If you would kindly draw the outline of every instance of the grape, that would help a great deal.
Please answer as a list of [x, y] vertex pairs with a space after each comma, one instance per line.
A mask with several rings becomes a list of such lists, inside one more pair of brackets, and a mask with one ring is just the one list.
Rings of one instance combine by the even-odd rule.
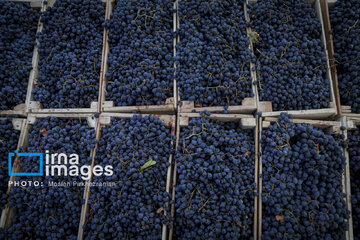
[[[26, 177], [17, 177], [16, 180], [21, 181], [36, 181], [43, 182], [44, 186], [40, 186], [29, 185], [25, 187], [19, 186], [13, 186], [11, 190], [10, 206], [14, 209], [14, 216], [12, 220], [12, 226], [5, 231], [9, 239], [77, 239], [81, 207], [84, 188], [79, 186], [70, 186], [56, 187], [47, 185], [51, 182], [64, 182], [83, 181], [79, 176], [56, 176]], [[91, 164], [90, 150], [94, 147], [96, 142], [94, 129], [89, 128], [86, 121], [61, 119], [52, 117], [43, 119], [36, 121], [29, 131], [29, 144], [25, 151], [32, 153], [44, 152], [48, 150], [52, 153], [65, 153], [70, 154], [74, 153], [79, 155], [79, 166]], [[39, 159], [34, 157], [22, 157], [20, 164], [22, 172], [39, 172]]]
[[0, 0], [0, 63], [0, 97], [1, 101], [0, 106], [0, 110], [7, 110], [12, 109], [17, 105], [25, 102], [29, 77], [30, 72], [32, 68], [32, 57], [35, 44], [35, 37], [39, 16], [39, 12], [31, 8], [29, 4], [23, 3], [16, 3], [4, 0]]
[[254, 196], [257, 191], [254, 176], [254, 136], [252, 130], [242, 130], [240, 124], [216, 122], [202, 117], [190, 119], [188, 126], [181, 129], [179, 147], [175, 156], [177, 163], [177, 181], [175, 203], [176, 214], [175, 219], [175, 239], [251, 239], [253, 228]]
[[342, 191], [342, 176], [345, 165], [345, 159], [338, 141], [332, 135], [327, 135], [322, 131], [308, 124], [296, 124], [291, 122], [288, 115], [282, 113], [277, 122], [270, 125], [268, 129], [262, 131], [261, 143], [262, 147], [262, 161], [263, 181], [262, 200], [263, 204], [262, 231], [262, 239], [344, 239], [348, 224], [349, 213], [344, 200], [345, 195]]
[[274, 111], [288, 110], [297, 110], [325, 108], [329, 107], [330, 97], [330, 89], [329, 80], [325, 77], [327, 69], [327, 60], [324, 50], [324, 46], [321, 42], [321, 24], [312, 5], [303, 0], [260, 0], [255, 3], [249, 5], [252, 30], [257, 32], [258, 36], [255, 40], [254, 51], [257, 59], [256, 64], [256, 68], [258, 72], [258, 82], [259, 96], [261, 101], [271, 101]]
[[109, 30], [108, 39], [110, 51], [108, 61], [109, 69], [106, 74], [108, 82], [106, 96], [106, 100], [113, 101], [116, 106], [141, 105], [157, 105], [164, 104], [166, 99], [173, 96], [173, 79], [174, 75], [173, 56], [173, 1], [169, 0], [138, 0], [136, 1], [118, 0], [115, 6], [114, 11], [106, 25]]
[[351, 106], [352, 112], [360, 113], [360, 88], [358, 87], [360, 84], [360, 42], [359, 38], [360, 30], [360, 25], [359, 21], [360, 17], [360, 2], [357, 0], [346, 0], [348, 1], [338, 0], [335, 5], [329, 9], [330, 19], [332, 28], [336, 65], [337, 69], [338, 83], [342, 105], [343, 104]]
[[180, 35], [180, 42], [176, 44], [177, 54], [176, 59], [180, 65], [180, 69], [177, 73], [177, 82], [181, 99], [192, 101], [203, 106], [217, 106], [240, 105], [244, 98], [253, 96], [251, 85], [250, 67], [251, 51], [249, 48], [249, 40], [246, 34], [246, 25], [242, 1], [222, 1], [218, 0], [214, 1], [203, 1], [185, 0], [179, 1]]
[[147, 116], [135, 115], [130, 119], [112, 119], [112, 125], [102, 129], [102, 136], [96, 154], [95, 163], [102, 165], [112, 165], [115, 173], [111, 176], [94, 176], [94, 182], [116, 182], [114, 187], [95, 186], [91, 188], [91, 195], [89, 200], [90, 210], [87, 216], [87, 222], [84, 235], [86, 239], [161, 239], [162, 233], [162, 224], [169, 224], [171, 219], [163, 213], [170, 213], [170, 209], [166, 205], [169, 201], [169, 195], [166, 191], [166, 182], [167, 170], [170, 164], [168, 160], [172, 152], [170, 131], [156, 116]]
[[105, 7], [101, 0], [63, 0], [55, 2], [53, 7], [48, 7], [41, 17], [41, 21], [43, 25], [43, 30], [38, 36], [39, 43], [38, 50], [40, 57], [38, 68], [39, 72], [33, 92], [34, 100], [42, 103], [44, 108], [81, 108], [90, 107], [91, 101], [97, 101], [99, 86], [99, 81], [101, 65], [103, 30], [103, 26], [105, 15]]
[[9, 179], [8, 172], [8, 154], [12, 152], [17, 149], [18, 142], [19, 136], [19, 131], [13, 129], [12, 121], [9, 118], [4, 120], [0, 120], [0, 153], [1, 157], [0, 168], [0, 212], [7, 202], [8, 195], [6, 193], [8, 189], [8, 183]]
[[348, 131], [348, 149], [350, 165], [350, 171], [351, 191], [352, 211], [354, 238], [356, 240], [360, 239], [360, 231], [358, 227], [360, 224], [360, 188], [359, 190], [360, 182], [360, 130], [359, 125], [355, 131]]

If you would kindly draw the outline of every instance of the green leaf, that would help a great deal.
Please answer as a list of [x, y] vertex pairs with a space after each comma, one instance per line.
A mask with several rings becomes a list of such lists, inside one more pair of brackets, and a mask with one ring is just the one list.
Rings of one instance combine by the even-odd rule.
[[253, 31], [248, 34], [250, 38], [250, 40], [252, 43], [256, 43], [258, 41], [259, 35], [256, 31]]
[[156, 161], [152, 160], [154, 159], [149, 158], [144, 164], [144, 165], [140, 167], [140, 171], [142, 171], [156, 164]]

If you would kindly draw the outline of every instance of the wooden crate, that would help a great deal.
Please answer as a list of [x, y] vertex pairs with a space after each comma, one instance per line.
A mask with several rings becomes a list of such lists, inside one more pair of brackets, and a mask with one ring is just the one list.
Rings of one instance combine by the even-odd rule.
[[[207, 118], [223, 122], [235, 122], [233, 121], [241, 122], [243, 129], [254, 129], [254, 141], [255, 143], [254, 148], [255, 155], [254, 164], [255, 168], [254, 171], [255, 183], [258, 188], [258, 148], [258, 128], [257, 119], [251, 115], [241, 114], [210, 114], [212, 115], [203, 117]], [[199, 113], [180, 113], [179, 108], [176, 119], [176, 141], [175, 146], [177, 150], [179, 145], [181, 127], [188, 126], [190, 118], [195, 118], [202, 117]], [[254, 198], [254, 219], [253, 234], [254, 240], [257, 240], [258, 222], [258, 198], [256, 195]], [[175, 201], [175, 190], [177, 179], [177, 163], [175, 158], [172, 176], [172, 200]], [[166, 239], [173, 240], [174, 227], [169, 230], [168, 238]], [[171, 206], [171, 216], [174, 217], [175, 215], [175, 206], [173, 203]]]
[[328, 50], [330, 64], [331, 68], [331, 72], [334, 89], [336, 103], [338, 110], [338, 115], [341, 116], [346, 116], [351, 117], [360, 118], [360, 113], [352, 113], [351, 110], [351, 106], [347, 106], [341, 105], [341, 99], [338, 84], [337, 67], [336, 69], [337, 64], [334, 55], [335, 50], [334, 47], [333, 40], [333, 36], [334, 35], [330, 34], [331, 28], [331, 24], [329, 12], [329, 9], [334, 6], [337, 0], [320, 0], [321, 6], [322, 16], [324, 24], [326, 41], [326, 46]]
[[[266, 101], [260, 102], [258, 107], [258, 111], [261, 112], [263, 117], [276, 117], [280, 116], [281, 112], [286, 112], [293, 115], [295, 119], [296, 118], [307, 119], [329, 119], [335, 117], [338, 113], [337, 104], [336, 106], [335, 88], [333, 84], [332, 74], [331, 73], [330, 68], [329, 55], [326, 42], [325, 30], [326, 28], [324, 25], [320, 2], [320, 0], [306, 0], [312, 4], [316, 12], [318, 18], [321, 23], [322, 29], [321, 40], [324, 45], [324, 51], [328, 60], [327, 63], [327, 68], [326, 77], [329, 81], [330, 93], [330, 99], [331, 101], [328, 108], [317, 109], [303, 110], [274, 111], [272, 111], [272, 107], [271, 101]], [[257, 0], [246, 0], [253, 3], [258, 1]]]
[[[255, 68], [255, 64], [250, 61], [250, 72], [252, 79], [251, 87], [254, 95], [253, 97], [244, 98], [241, 105], [232, 105], [228, 107], [228, 113], [250, 114], [256, 112], [258, 108], [259, 104], [259, 100], [257, 86], [253, 84], [257, 78], [256, 71], [253, 71], [253, 68]], [[178, 100], [181, 103], [179, 108], [181, 113], [201, 112], [206, 110], [212, 113], [220, 112], [224, 112], [224, 106], [215, 106], [207, 107], [197, 106], [194, 101], [181, 100], [178, 92], [177, 94]], [[177, 23], [176, 29], [179, 30], [180, 26], [179, 5], [178, 0], [175, 3]], [[247, 13], [247, 6], [244, 2], [244, 15], [245, 21], [249, 22], [250, 21], [249, 17]], [[250, 27], [246, 27], [246, 31], [249, 37], [251, 31]], [[253, 52], [253, 43], [250, 41], [249, 49]], [[178, 34], [175, 45], [180, 41], [180, 37]], [[176, 50], [174, 47], [174, 53], [176, 56]]]
[[[344, 118], [337, 121], [312, 120], [300, 119], [290, 119], [291, 122], [299, 124], [308, 124], [312, 125], [317, 128], [321, 129], [327, 133], [332, 134], [340, 134], [344, 132], [339, 129], [343, 126], [349, 128], [353, 128], [355, 123], [351, 120]], [[342, 189], [346, 196], [344, 199], [346, 203], [348, 209], [350, 213], [349, 224], [349, 230], [345, 232], [346, 240], [351, 240], [352, 231], [353, 231], [351, 211], [351, 202], [349, 166], [349, 159], [348, 154], [346, 148], [342, 148], [343, 153], [346, 158], [346, 166], [345, 166], [342, 178]], [[259, 185], [259, 207], [258, 226], [259, 226], [257, 239], [261, 240], [262, 236], [262, 177], [258, 179]], [[268, 128], [271, 123], [276, 123], [278, 118], [274, 117], [259, 118], [259, 134], [258, 139], [261, 139], [262, 130]], [[261, 154], [258, 161], [259, 165], [259, 175], [263, 175], [262, 170], [262, 147], [259, 142], [259, 151]], [[345, 135], [347, 138], [347, 134], [345, 130]]]
[[[43, 109], [41, 102], [35, 101], [34, 100], [32, 92], [34, 90], [36, 79], [39, 73], [38, 70], [39, 60], [40, 58], [37, 45], [40, 43], [36, 39], [36, 45], [34, 49], [32, 63], [33, 68], [30, 73], [29, 81], [25, 105], [25, 113], [27, 114], [31, 113], [36, 114], [52, 114], [79, 113], [83, 114], [100, 112], [100, 105], [96, 101], [91, 103], [90, 108], [57, 108]], [[56, 0], [47, 0], [47, 5], [41, 0], [41, 12], [45, 12], [48, 7], [52, 7]], [[41, 32], [43, 28], [43, 24], [39, 21], [37, 33]], [[102, 75], [100, 72], [99, 81], [99, 91], [100, 93], [101, 75]], [[103, 47], [102, 56], [102, 60], [103, 62], [104, 51]], [[38, 0], [26, 0], [31, 1], [38, 2]], [[106, 0], [102, 0], [103, 3]]]
[[[0, 111], [0, 115], [13, 115], [26, 116], [25, 105], [25, 103], [23, 103], [15, 106], [13, 109], [9, 110], [2, 110]], [[35, 9], [41, 9], [42, 0], [8, 0], [16, 3], [20, 3], [29, 2], [31, 7]], [[34, 36], [34, 44], [35, 42], [35, 34]], [[36, 46], [35, 44], [34, 49]], [[40, 25], [40, 20], [39, 23]]]
[[[13, 122], [15, 129], [20, 129], [21, 131], [19, 141], [17, 148], [17, 152], [25, 151], [27, 147], [29, 142], [29, 138], [28, 134], [30, 129], [36, 120], [43, 118], [50, 117], [54, 117], [66, 119], [82, 119], [88, 122], [89, 127], [93, 128], [97, 131], [98, 120], [91, 114], [29, 114], [27, 119], [14, 119]], [[7, 204], [3, 210], [1, 216], [0, 224], [0, 228], [6, 228], [10, 227], [12, 223], [12, 219], [14, 215], [13, 209]], [[20, 160], [16, 155], [12, 168], [15, 173], [20, 171]], [[16, 180], [16, 176], [11, 176], [9, 180], [13, 182]], [[13, 184], [12, 183], [8, 188], [7, 192], [9, 195]], [[93, 149], [90, 154], [93, 156], [95, 150]]]
[[[174, 114], [177, 105], [177, 101], [176, 82], [174, 78], [174, 89], [173, 87], [174, 97], [166, 99], [165, 104], [161, 105], [154, 105], [132, 106], [115, 106], [113, 101], [106, 101], [106, 96], [105, 98], [107, 83], [107, 79], [106, 74], [108, 71], [109, 66], [108, 59], [108, 55], [110, 51], [110, 47], [108, 41], [108, 34], [109, 30], [105, 29], [104, 31], [103, 46], [103, 53], [102, 64], [101, 68], [99, 101], [100, 101], [101, 109], [102, 112], [132, 113], [135, 111], [139, 113], [149, 114], [153, 113]], [[106, 2], [106, 19], [110, 19], [110, 17], [116, 4], [116, 0], [102, 0]], [[175, 47], [176, 39], [175, 37], [173, 41], [174, 49], [174, 55], [176, 54]], [[176, 13], [174, 11], [174, 29], [175, 30]], [[175, 8], [175, 2], [174, 5]]]
[[[102, 113], [99, 118], [98, 126], [96, 129], [96, 138], [99, 142], [101, 138], [101, 129], [107, 126], [112, 124], [111, 118], [128, 119], [132, 118], [136, 114], [128, 113]], [[86, 221], [86, 215], [89, 210], [89, 205], [88, 201], [90, 197], [91, 192], [90, 185], [86, 184], [84, 191], [84, 199], [85, 201], [82, 207], [79, 228], [78, 236], [78, 240], [84, 239], [84, 228]], [[175, 135], [175, 115], [153, 115], [160, 119], [170, 130], [171, 135]], [[172, 177], [171, 179], [172, 167], [173, 155], [171, 153], [168, 160], [170, 164], [167, 171], [166, 190], [169, 194], [170, 192], [171, 183]], [[97, 144], [92, 152], [92, 156], [91, 171], [90, 179], [86, 182], [90, 183], [92, 182], [93, 176], [92, 170], [95, 164], [95, 160], [96, 150], [99, 144]], [[166, 240], [167, 232], [169, 231], [166, 225], [164, 223], [162, 229], [162, 240]], [[149, 115], [151, 114], [140, 114], [143, 116]], [[174, 145], [173, 140], [171, 140], [171, 145]]]

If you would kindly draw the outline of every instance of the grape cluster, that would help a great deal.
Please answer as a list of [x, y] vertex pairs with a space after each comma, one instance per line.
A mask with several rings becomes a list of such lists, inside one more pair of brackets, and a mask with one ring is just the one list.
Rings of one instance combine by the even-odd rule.
[[330, 93], [329, 80], [325, 78], [327, 67], [327, 60], [325, 54], [324, 47], [321, 41], [322, 28], [319, 20], [312, 5], [303, 0], [260, 0], [255, 3], [249, 5], [252, 29], [254, 36], [254, 51], [257, 58], [256, 67], [258, 77], [257, 82], [261, 101], [272, 101], [273, 109], [277, 111], [284, 110], [293, 110], [316, 109], [329, 107], [330, 97]]
[[262, 239], [343, 239], [348, 226], [347, 220], [349, 216], [344, 199], [345, 195], [342, 191], [342, 175], [345, 164], [345, 158], [338, 142], [331, 135], [327, 135], [322, 131], [308, 124], [293, 124], [287, 115], [282, 114], [276, 123], [271, 124], [268, 129], [263, 130], [261, 139], [262, 153], [263, 188], [262, 193], [263, 208], [262, 226]]
[[164, 104], [166, 99], [173, 96], [173, 80], [174, 76], [173, 49], [173, 16], [172, 12], [173, 4], [173, 0], [139, 0], [135, 1], [119, 0], [116, 4], [112, 16], [105, 26], [109, 29], [108, 38], [110, 50], [108, 62], [110, 67], [106, 74], [108, 82], [107, 88], [106, 99], [114, 102], [116, 106], [139, 105], [157, 105]]
[[8, 173], [8, 153], [14, 152], [17, 148], [19, 137], [19, 131], [13, 129], [13, 126], [11, 120], [8, 119], [4, 120], [0, 120], [0, 154], [1, 158], [0, 165], [0, 212], [4, 206], [7, 202], [8, 195], [6, 193], [8, 189], [8, 182], [9, 178]]
[[250, 43], [246, 33], [246, 24], [242, 1], [222, 1], [218, 0], [212, 1], [203, 1], [185, 0], [179, 2], [179, 7], [180, 29], [179, 28], [180, 40], [176, 45], [177, 53], [176, 58], [180, 68], [176, 75], [180, 95], [181, 99], [193, 101], [197, 104], [204, 106], [217, 106], [240, 105], [242, 100], [247, 97], [253, 96], [250, 69], [251, 52], [249, 48]]
[[352, 211], [354, 238], [356, 240], [360, 239], [360, 228], [359, 230], [360, 222], [360, 187], [359, 189], [360, 183], [360, 129], [358, 126], [355, 131], [348, 131], [348, 149], [350, 165], [350, 171], [351, 191]]
[[251, 239], [253, 228], [254, 195], [257, 191], [254, 176], [254, 136], [252, 130], [242, 130], [240, 124], [216, 122], [205, 118], [192, 118], [189, 122], [189, 126], [181, 129], [179, 147], [175, 156], [177, 163], [177, 181], [175, 203], [176, 214], [175, 219], [175, 239]]
[[89, 201], [90, 209], [87, 215], [87, 223], [85, 227], [85, 239], [161, 239], [162, 230], [162, 224], [169, 224], [170, 209], [167, 205], [170, 196], [166, 191], [166, 178], [169, 165], [169, 157], [172, 152], [170, 131], [156, 116], [147, 116], [135, 115], [130, 119], [112, 119], [112, 125], [102, 129], [102, 136], [96, 153], [95, 164], [112, 165], [114, 168], [114, 175], [108, 176], [94, 177], [94, 182], [114, 182], [115, 186], [110, 187], [98, 186], [92, 187]]
[[335, 6], [329, 9], [330, 19], [332, 27], [333, 43], [334, 41], [335, 58], [337, 67], [338, 83], [342, 105], [343, 104], [351, 106], [353, 112], [360, 113], [360, 88], [355, 86], [360, 86], [360, 42], [359, 38], [360, 30], [360, 10], [360, 1], [356, 0], [337, 0]]
[[16, 3], [5, 0], [0, 0], [0, 80], [1, 78], [0, 85], [0, 110], [6, 110], [13, 109], [14, 106], [25, 102], [29, 77], [30, 72], [32, 68], [32, 56], [35, 43], [35, 38], [39, 16], [39, 12], [31, 8], [29, 4], [21, 3]]
[[90, 107], [90, 103], [97, 100], [99, 87], [99, 78], [101, 66], [103, 31], [103, 26], [105, 15], [105, 5], [99, 0], [64, 0], [55, 2], [53, 7], [48, 7], [41, 17], [41, 21], [43, 25], [43, 30], [38, 36], [39, 43], [38, 50], [40, 56], [39, 67], [39, 74], [34, 85], [33, 95], [35, 101], [40, 101], [45, 108], [75, 108]]
[[[13, 186], [11, 190], [10, 206], [14, 208], [14, 216], [12, 222], [12, 226], [6, 230], [8, 239], [77, 239], [83, 193], [83, 187], [72, 186], [56, 187], [48, 185], [52, 182], [64, 182], [83, 181], [79, 176], [57, 176], [25, 177], [18, 177], [17, 180], [22, 181], [38, 181], [44, 184], [39, 186], [29, 185], [25, 187], [19, 186]], [[91, 161], [90, 154], [90, 150], [94, 147], [96, 142], [94, 129], [88, 127], [87, 122], [78, 120], [68, 120], [56, 118], [47, 118], [36, 121], [29, 131], [29, 144], [25, 152], [44, 153], [48, 150], [52, 153], [66, 153], [70, 154], [75, 153], [79, 155], [79, 165], [90, 165]], [[23, 172], [39, 172], [39, 159], [32, 157], [21, 158], [20, 166]], [[45, 155], [44, 157], [44, 172], [45, 170]]]

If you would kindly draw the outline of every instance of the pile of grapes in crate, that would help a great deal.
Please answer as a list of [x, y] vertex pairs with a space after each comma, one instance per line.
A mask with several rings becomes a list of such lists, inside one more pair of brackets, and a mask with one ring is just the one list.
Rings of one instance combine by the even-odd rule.
[[337, 69], [338, 84], [342, 104], [351, 106], [352, 113], [360, 113], [360, 87], [359, 89], [360, 81], [360, 43], [359, 41], [360, 25], [359, 21], [360, 17], [360, 2], [356, 0], [350, 0], [348, 1], [337, 1], [334, 6], [329, 9], [330, 15], [330, 20], [332, 28], [332, 33], [333, 38], [335, 55], [334, 56]]
[[243, 130], [238, 122], [234, 123], [227, 123], [217, 122], [203, 118], [192, 118], [188, 126], [181, 129], [179, 143], [175, 156], [178, 167], [177, 173], [178, 177], [175, 199], [175, 230], [174, 234], [176, 239], [250, 239], [253, 233], [254, 197], [257, 191], [255, 184], [255, 164], [254, 157], [255, 153], [254, 134], [253, 130]]
[[39, 12], [29, 7], [31, 6], [21, 3], [15, 3], [4, 0], [0, 0], [0, 80], [0, 110], [11, 110], [17, 105], [25, 103], [30, 72], [32, 68], [32, 59], [35, 42], [35, 38], [39, 16]]
[[296, 124], [291, 122], [286, 114], [280, 116], [277, 122], [270, 125], [261, 135], [263, 184], [262, 193], [263, 210], [262, 219], [262, 239], [342, 239], [348, 227], [349, 213], [344, 199], [347, 195], [343, 193], [342, 182], [342, 176], [346, 162], [342, 150], [341, 137], [329, 135], [309, 124]]

